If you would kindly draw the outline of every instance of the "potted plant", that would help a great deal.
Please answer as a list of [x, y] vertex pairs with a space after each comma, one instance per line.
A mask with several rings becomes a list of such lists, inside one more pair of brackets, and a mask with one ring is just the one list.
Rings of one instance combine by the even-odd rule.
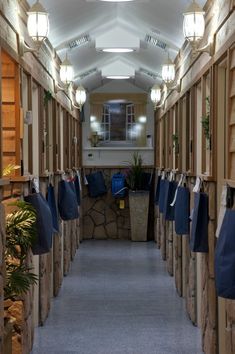
[[205, 100], [206, 100], [206, 112], [204, 116], [202, 117], [201, 122], [204, 135], [206, 139], [206, 147], [209, 151], [211, 148], [211, 140], [210, 123], [210, 99], [208, 95]]
[[24, 319], [23, 316], [23, 307], [22, 296], [28, 292], [31, 286], [37, 282], [37, 278], [35, 274], [31, 272], [32, 268], [28, 264], [27, 260], [29, 251], [32, 246], [36, 236], [36, 231], [35, 227], [36, 219], [36, 213], [33, 207], [29, 204], [23, 201], [19, 201], [10, 205], [15, 209], [6, 216], [6, 234], [5, 257], [5, 262], [6, 276], [4, 290], [4, 314], [5, 312], [4, 321], [5, 328], [4, 335], [4, 353], [8, 354], [9, 353], [14, 352], [14, 346], [12, 349], [12, 336], [20, 335], [23, 328]]
[[131, 241], [147, 241], [148, 216], [149, 208], [149, 190], [143, 190], [143, 179], [144, 175], [143, 168], [143, 161], [141, 155], [137, 152], [133, 154], [132, 160], [129, 164], [128, 170], [126, 174], [126, 180], [129, 191], [129, 206], [130, 210], [131, 232]]

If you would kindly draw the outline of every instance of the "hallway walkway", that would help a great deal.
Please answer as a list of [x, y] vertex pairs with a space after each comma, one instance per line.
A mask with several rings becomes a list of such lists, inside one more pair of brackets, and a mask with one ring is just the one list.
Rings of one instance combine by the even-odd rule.
[[167, 275], [165, 263], [161, 260], [160, 253], [155, 247], [153, 243], [133, 243], [126, 241], [84, 241], [81, 246], [72, 265], [71, 273], [65, 279], [59, 296], [54, 300], [50, 315], [44, 327], [39, 328], [36, 330], [33, 354], [201, 354], [200, 335], [199, 330], [193, 326], [187, 317], [184, 307], [184, 302], [176, 293], [173, 279]]

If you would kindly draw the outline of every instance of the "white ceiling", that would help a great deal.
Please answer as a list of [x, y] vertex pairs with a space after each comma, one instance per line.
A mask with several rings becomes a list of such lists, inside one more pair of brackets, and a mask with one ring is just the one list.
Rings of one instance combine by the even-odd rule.
[[[102, 79], [101, 74], [102, 68], [111, 63], [121, 60], [134, 67], [136, 74], [132, 81], [133, 84], [147, 91], [154, 84], [155, 80], [141, 69], [156, 75], [161, 72], [161, 66], [168, 55], [166, 51], [145, 42], [145, 38], [146, 34], [150, 35], [159, 39], [166, 43], [171, 57], [174, 58], [177, 53], [177, 49], [181, 47], [184, 41], [182, 30], [182, 13], [192, 1], [188, 0], [137, 0], [130, 2], [117, 3], [113, 2], [103, 2], [96, 0], [40, 0], [50, 15], [50, 30], [49, 39], [63, 61], [67, 50], [69, 59], [73, 63], [76, 79], [75, 81], [78, 85], [80, 76], [92, 70], [94, 72], [89, 75], [84, 77], [81, 81], [84, 87], [90, 91], [101, 86], [107, 81]], [[95, 41], [97, 37], [106, 33], [115, 27], [125, 29], [140, 40], [140, 50], [132, 53], [120, 54], [97, 52], [95, 48]], [[68, 43], [83, 35], [89, 35], [91, 39], [89, 43], [73, 49], [69, 48]], [[198, 3], [203, 6], [207, 0], [197, 0]], [[28, 0], [31, 6], [36, 0]]]

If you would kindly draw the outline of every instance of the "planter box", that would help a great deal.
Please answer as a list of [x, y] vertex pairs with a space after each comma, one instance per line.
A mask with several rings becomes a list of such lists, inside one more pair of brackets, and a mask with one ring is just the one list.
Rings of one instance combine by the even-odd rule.
[[134, 241], [147, 241], [148, 216], [149, 212], [149, 191], [129, 191], [129, 205], [130, 209], [131, 231], [131, 240]]

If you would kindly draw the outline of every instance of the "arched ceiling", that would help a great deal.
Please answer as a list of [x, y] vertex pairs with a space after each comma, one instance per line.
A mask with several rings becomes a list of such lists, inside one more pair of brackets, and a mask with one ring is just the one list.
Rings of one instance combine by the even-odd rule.
[[[98, 0], [39, 0], [50, 14], [50, 30], [49, 39], [63, 61], [67, 51], [68, 56], [74, 67], [75, 75], [75, 84], [81, 82], [86, 89], [91, 91], [107, 82], [107, 79], [102, 78], [102, 69], [113, 63], [121, 61], [135, 69], [135, 75], [131, 82], [135, 85], [147, 91], [156, 81], [160, 81], [161, 66], [166, 59], [168, 50], [172, 60], [176, 55], [178, 50], [182, 45], [184, 41], [182, 30], [182, 14], [192, 0], [137, 0], [125, 2], [106, 2]], [[102, 38], [103, 35], [107, 35], [114, 29], [120, 32], [120, 39], [127, 36], [121, 35], [121, 31], [125, 31], [140, 42], [140, 47], [136, 52], [122, 54], [106, 53], [95, 50], [97, 39]], [[89, 41], [71, 49], [72, 42], [83, 37], [88, 35]], [[145, 40], [147, 35], [158, 41], [158, 45], [153, 45]], [[196, 0], [203, 7], [207, 0]], [[36, 0], [28, 0], [31, 6]]]

